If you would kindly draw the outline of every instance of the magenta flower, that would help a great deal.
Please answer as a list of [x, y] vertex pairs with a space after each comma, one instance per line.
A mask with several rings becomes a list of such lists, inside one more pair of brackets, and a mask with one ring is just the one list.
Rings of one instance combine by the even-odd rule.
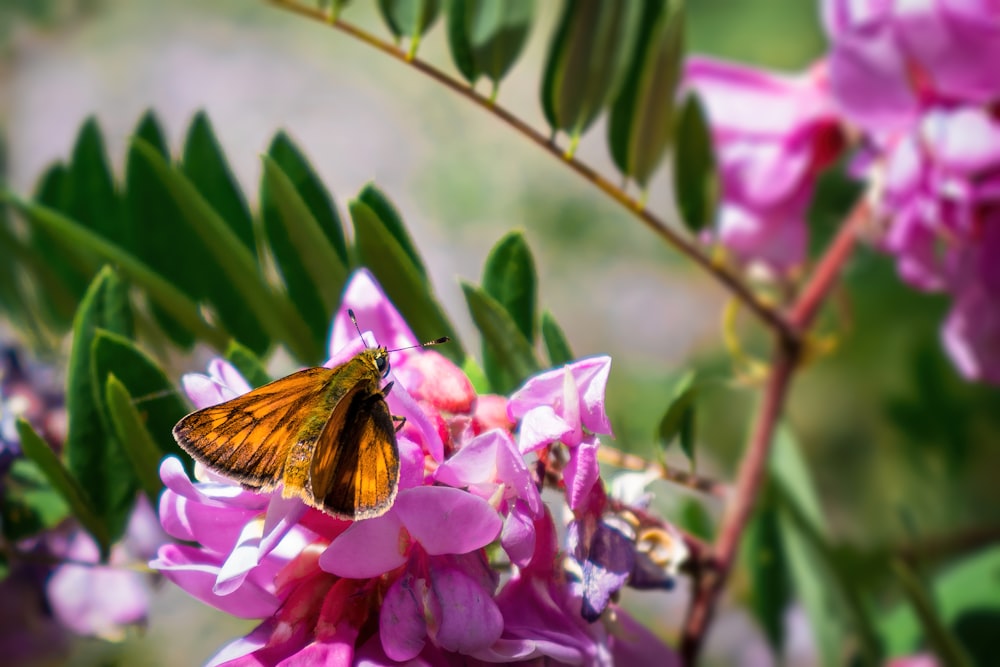
[[[198, 599], [237, 616], [262, 620], [253, 632], [223, 648], [211, 661], [212, 665], [302, 664], [392, 664], [411, 661], [427, 665], [569, 656], [574, 662], [604, 663], [619, 650], [657, 652], [661, 660], [670, 651], [647, 633], [636, 632], [623, 639], [605, 628], [600, 612], [586, 622], [577, 585], [564, 574], [551, 517], [541, 498], [539, 469], [525, 460], [525, 453], [561, 443], [570, 448], [570, 462], [564, 471], [570, 499], [603, 492], [596, 461], [597, 434], [611, 431], [603, 406], [610, 361], [606, 357], [583, 360], [533, 378], [510, 400], [497, 396], [477, 396], [466, 376], [441, 354], [419, 348], [392, 357], [390, 410], [408, 420], [397, 436], [400, 455], [400, 487], [393, 507], [379, 517], [353, 522], [337, 520], [280, 493], [258, 494], [198, 466], [198, 482], [188, 479], [178, 459], [166, 459], [162, 465], [161, 523], [169, 535], [185, 543], [164, 545], [151, 565]], [[414, 343], [412, 334], [369, 274], [361, 271], [348, 286], [342, 311], [335, 320], [332, 339], [341, 343], [327, 365], [337, 364], [376, 342]], [[214, 404], [250, 389], [227, 362], [213, 361], [206, 376], [185, 376], [183, 385], [197, 407]], [[375, 322], [379, 332], [359, 338], [344, 313], [349, 305], [362, 323]], [[503, 585], [489, 553], [515, 573]], [[520, 627], [525, 618], [545, 619], [541, 628]], [[519, 448], [511, 432], [520, 421]], [[549, 618], [554, 605], [560, 617]]]
[[1000, 82], [994, 64], [1000, 56], [1000, 15], [990, 3], [941, 0], [909, 6], [829, 0], [824, 3], [824, 20], [832, 42], [830, 61], [831, 85], [841, 112], [863, 136], [866, 147], [858, 165], [874, 183], [882, 185], [876, 191], [878, 212], [889, 222], [881, 247], [895, 255], [901, 278], [918, 289], [949, 292], [955, 300], [942, 332], [945, 348], [961, 373], [971, 379], [1000, 383], [1000, 322], [994, 314], [1000, 299], [1000, 276], [995, 268], [1000, 221], [1000, 124], [993, 107], [1000, 98]]
[[567, 500], [571, 508], [578, 508], [599, 478], [599, 469], [597, 460], [598, 434], [611, 434], [611, 427], [604, 409], [604, 392], [610, 370], [610, 357], [595, 357], [578, 361], [530, 378], [511, 398], [507, 407], [508, 419], [520, 423], [519, 448], [522, 453], [534, 452], [559, 441], [569, 449], [569, 460], [563, 473], [567, 491]]
[[835, 158], [844, 143], [829, 92], [825, 68], [821, 63], [798, 77], [784, 76], [702, 57], [688, 59], [685, 70], [685, 85], [697, 92], [706, 105], [722, 180], [722, 205], [717, 227], [718, 240], [743, 263], [756, 263], [780, 275], [805, 261], [807, 234], [805, 217], [818, 172]]

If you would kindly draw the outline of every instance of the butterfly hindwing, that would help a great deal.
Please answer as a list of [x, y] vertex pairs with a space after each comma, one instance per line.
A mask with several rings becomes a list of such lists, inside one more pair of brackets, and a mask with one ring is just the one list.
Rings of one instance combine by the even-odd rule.
[[313, 407], [328, 385], [334, 371], [324, 368], [309, 368], [270, 383], [226, 402], [197, 411], [183, 418], [174, 428], [175, 440], [193, 457], [214, 470], [231, 477], [250, 487], [271, 490], [280, 482], [288, 452], [305, 423], [313, 414]]
[[375, 381], [357, 383], [339, 403], [317, 442], [311, 465], [311, 490], [316, 506], [336, 516], [353, 519], [369, 518], [383, 513], [395, 498], [399, 474], [398, 452], [393, 421], [383, 395]]

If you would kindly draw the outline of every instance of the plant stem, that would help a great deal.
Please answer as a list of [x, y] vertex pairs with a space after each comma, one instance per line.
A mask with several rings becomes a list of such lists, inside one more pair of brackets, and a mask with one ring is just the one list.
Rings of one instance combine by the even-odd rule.
[[363, 42], [405, 65], [415, 69], [495, 116], [545, 152], [558, 159], [636, 217], [669, 245], [698, 265], [711, 275], [769, 327], [786, 337], [794, 336], [794, 330], [777, 310], [761, 300], [741, 278], [715, 262], [693, 242], [684, 237], [614, 184], [597, 173], [594, 169], [575, 158], [568, 157], [547, 137], [530, 126], [523, 120], [496, 103], [494, 99], [477, 94], [470, 86], [416, 57], [408, 58], [408, 54], [393, 44], [340, 19], [330, 22], [330, 17], [321, 10], [300, 4], [294, 0], [265, 0], [277, 7], [306, 17], [339, 30]]
[[696, 587], [682, 636], [681, 653], [686, 665], [694, 665], [703, 643], [706, 631], [711, 622], [719, 595], [724, 587], [733, 564], [744, 531], [749, 520], [764, 479], [774, 432], [781, 416], [792, 377], [802, 348], [793, 340], [779, 339], [776, 344], [775, 361], [769, 376], [760, 410], [746, 451], [739, 470], [732, 499], [723, 517], [712, 555], [715, 567], [704, 572]]
[[598, 461], [633, 471], [641, 471], [656, 470], [662, 479], [722, 499], [728, 498], [730, 489], [726, 484], [694, 473], [678, 469], [663, 463], [652, 461], [603, 445], [598, 450]]

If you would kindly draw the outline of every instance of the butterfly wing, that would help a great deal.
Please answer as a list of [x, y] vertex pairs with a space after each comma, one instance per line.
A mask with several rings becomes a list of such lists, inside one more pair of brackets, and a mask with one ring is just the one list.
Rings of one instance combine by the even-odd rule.
[[309, 368], [270, 383], [229, 401], [202, 409], [186, 416], [174, 427], [173, 434], [179, 445], [193, 457], [210, 468], [253, 488], [272, 490], [281, 480], [288, 453], [308, 420], [314, 418], [315, 409], [332, 377], [333, 371], [325, 368]]
[[336, 516], [351, 519], [371, 518], [383, 514], [391, 505], [395, 498], [399, 479], [399, 457], [393, 421], [383, 395], [375, 382], [359, 382], [342, 398], [317, 441], [310, 469], [311, 491], [317, 507]]

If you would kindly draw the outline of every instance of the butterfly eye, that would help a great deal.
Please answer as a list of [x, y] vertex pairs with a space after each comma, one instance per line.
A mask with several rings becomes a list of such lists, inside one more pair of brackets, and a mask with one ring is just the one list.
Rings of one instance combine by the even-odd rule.
[[376, 358], [376, 365], [377, 369], [384, 379], [389, 373], [390, 367], [387, 355], [381, 355]]

